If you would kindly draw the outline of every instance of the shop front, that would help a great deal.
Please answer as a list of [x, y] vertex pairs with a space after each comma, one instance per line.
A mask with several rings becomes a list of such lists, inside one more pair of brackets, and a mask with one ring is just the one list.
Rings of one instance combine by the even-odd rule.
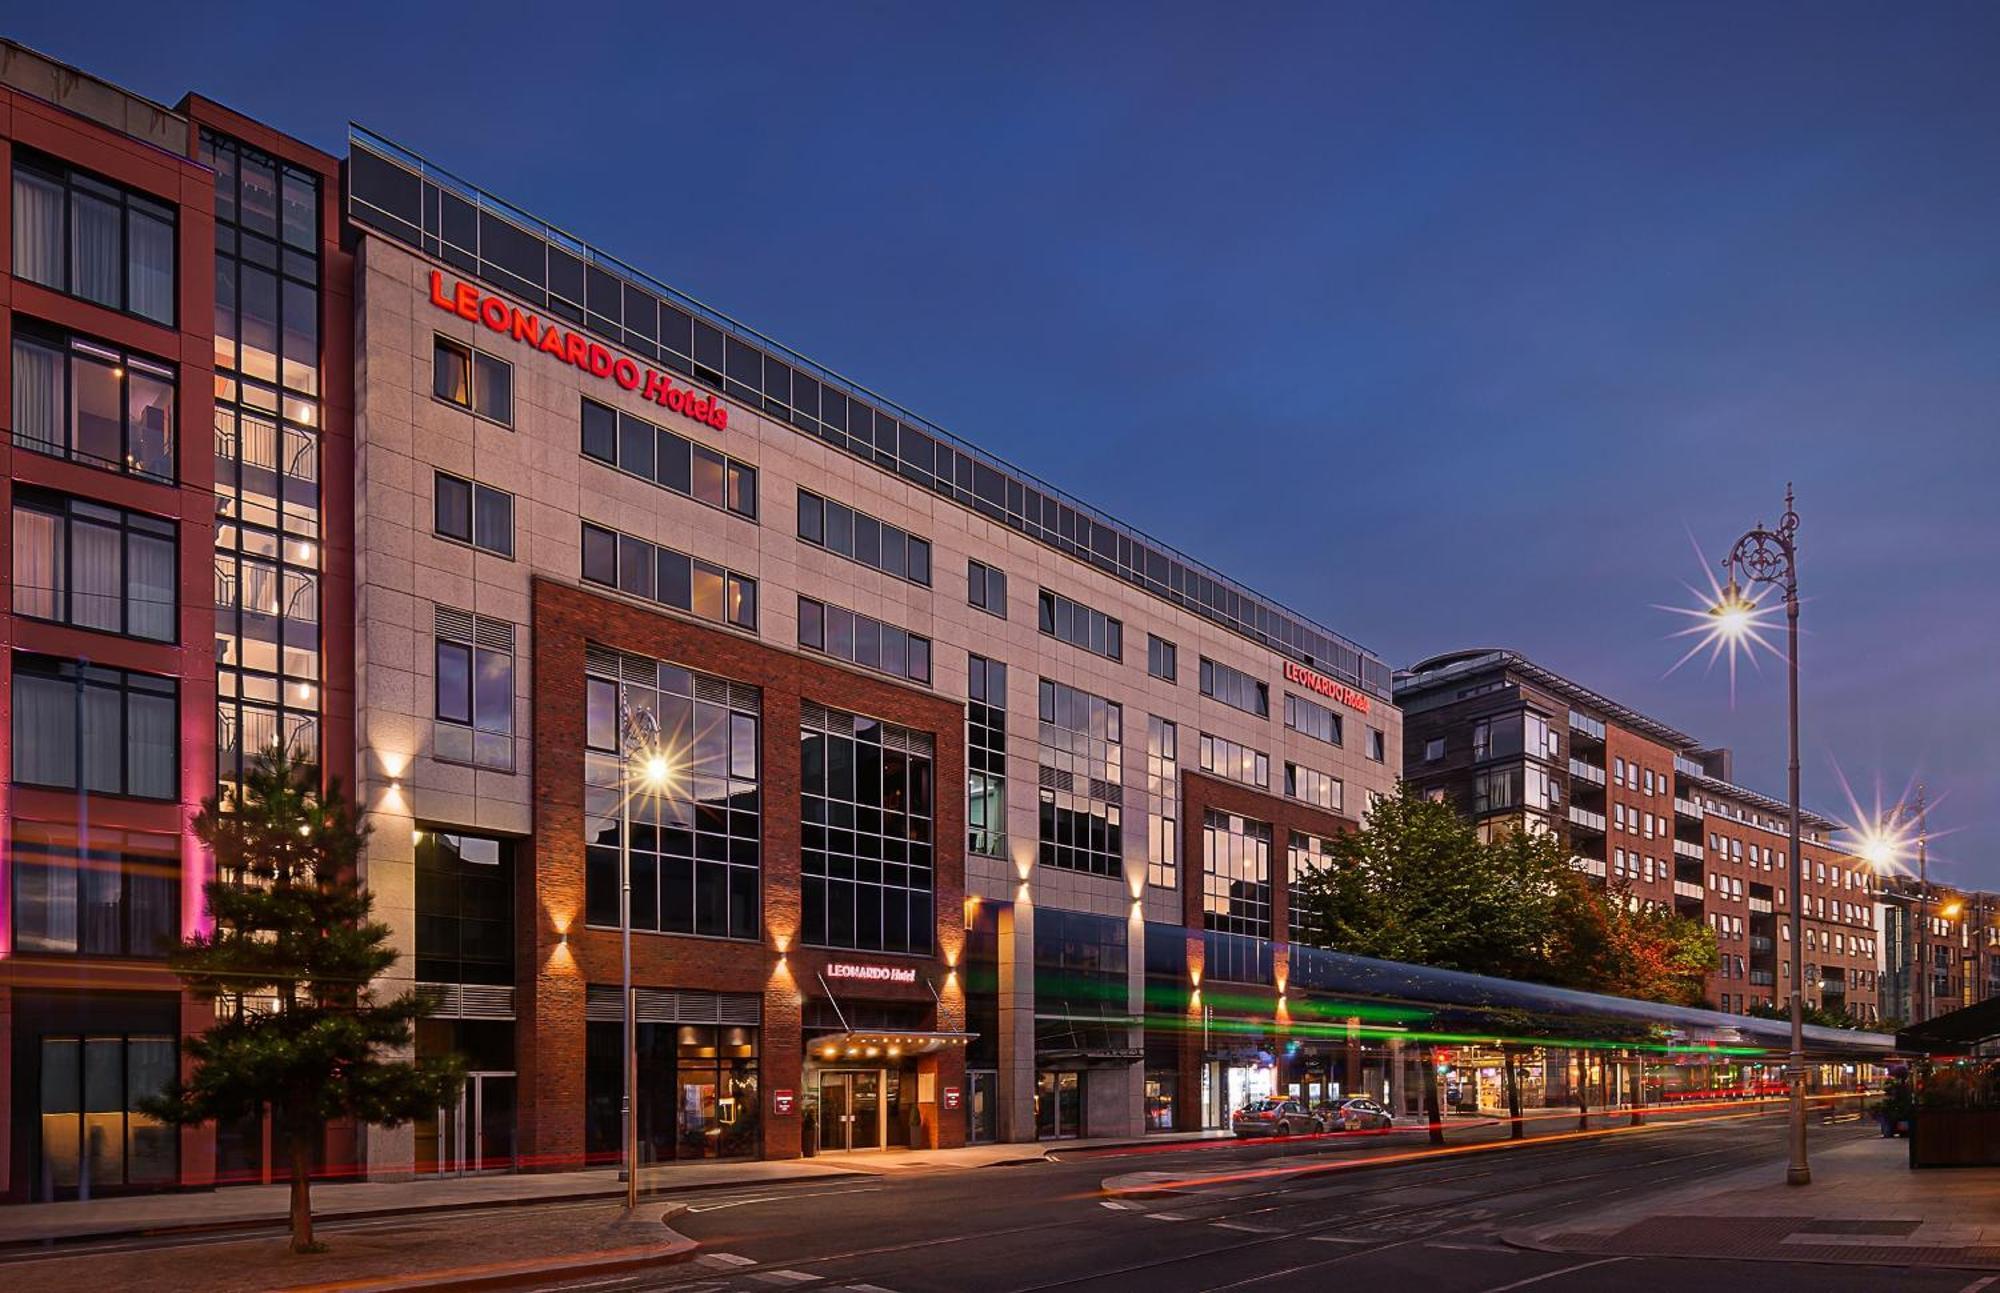
[[[756, 1157], [760, 1151], [759, 1054], [762, 997], [756, 994], [641, 988], [636, 990], [637, 1089], [634, 1102], [640, 1163]], [[624, 1027], [619, 988], [593, 984], [588, 991], [586, 1034], [586, 1155], [594, 1163], [618, 1162], [623, 1079]]]
[[934, 1147], [962, 1143], [968, 1131], [966, 1049], [974, 1034], [939, 1027], [939, 1002], [916, 965], [833, 961], [815, 974], [813, 983], [821, 992], [804, 1000], [801, 1088], [804, 1137], [810, 1152], [831, 1154]]

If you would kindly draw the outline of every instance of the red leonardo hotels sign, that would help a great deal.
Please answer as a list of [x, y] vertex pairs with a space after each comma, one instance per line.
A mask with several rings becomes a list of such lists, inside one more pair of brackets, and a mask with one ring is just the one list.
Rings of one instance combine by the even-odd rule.
[[1367, 695], [1296, 663], [1286, 661], [1283, 667], [1284, 679], [1330, 698], [1363, 714], [1369, 712], [1370, 702]]
[[597, 378], [611, 380], [627, 391], [639, 390], [646, 399], [719, 430], [727, 429], [728, 411], [722, 401], [673, 384], [671, 377], [625, 356], [617, 355], [581, 334], [536, 316], [498, 297], [484, 293], [460, 280], [447, 293], [441, 271], [430, 271], [430, 300], [438, 308], [552, 355]]

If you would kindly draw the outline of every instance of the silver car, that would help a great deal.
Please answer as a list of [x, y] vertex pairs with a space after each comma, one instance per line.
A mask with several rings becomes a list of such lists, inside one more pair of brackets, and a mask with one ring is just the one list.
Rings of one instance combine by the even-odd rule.
[[1298, 1099], [1266, 1098], [1254, 1101], [1235, 1112], [1232, 1118], [1232, 1129], [1238, 1137], [1271, 1136], [1281, 1137], [1296, 1134], [1309, 1134], [1319, 1130], [1318, 1121]]
[[1317, 1116], [1319, 1125], [1325, 1131], [1389, 1130], [1393, 1125], [1393, 1117], [1381, 1104], [1365, 1097], [1348, 1097], [1319, 1108]]

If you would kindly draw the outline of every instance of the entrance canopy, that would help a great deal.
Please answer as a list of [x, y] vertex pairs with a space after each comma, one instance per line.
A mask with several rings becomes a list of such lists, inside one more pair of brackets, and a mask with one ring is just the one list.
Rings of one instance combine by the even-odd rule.
[[891, 1060], [938, 1053], [965, 1046], [978, 1035], [970, 1032], [905, 1031], [895, 1030], [853, 1030], [830, 1032], [813, 1037], [806, 1045], [806, 1057], [826, 1062], [856, 1060]]
[[1898, 1031], [1895, 1041], [1899, 1050], [1925, 1054], [1951, 1053], [1960, 1054], [1977, 1050], [2000, 1039], [2000, 998], [1994, 998], [1938, 1016]]

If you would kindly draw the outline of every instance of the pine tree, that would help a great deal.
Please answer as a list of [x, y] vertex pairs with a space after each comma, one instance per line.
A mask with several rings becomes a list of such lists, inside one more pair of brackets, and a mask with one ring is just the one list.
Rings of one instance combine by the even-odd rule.
[[414, 993], [379, 1002], [370, 985], [397, 960], [388, 925], [370, 919], [372, 899], [357, 877], [357, 861], [367, 832], [335, 783], [322, 794], [315, 765], [274, 750], [254, 760], [236, 803], [207, 799], [194, 827], [214, 856], [217, 874], [204, 888], [213, 931], [192, 936], [170, 956], [170, 964], [189, 990], [218, 1004], [216, 1024], [184, 1044], [194, 1072], [148, 1105], [148, 1112], [176, 1124], [257, 1116], [268, 1106], [284, 1139], [290, 1174], [292, 1250], [315, 1251], [310, 1200], [311, 1158], [329, 1120], [345, 1118], [392, 1126], [449, 1101], [463, 1077], [457, 1058], [411, 1062], [386, 1057], [387, 1052], [409, 1048], [419, 1005]]

